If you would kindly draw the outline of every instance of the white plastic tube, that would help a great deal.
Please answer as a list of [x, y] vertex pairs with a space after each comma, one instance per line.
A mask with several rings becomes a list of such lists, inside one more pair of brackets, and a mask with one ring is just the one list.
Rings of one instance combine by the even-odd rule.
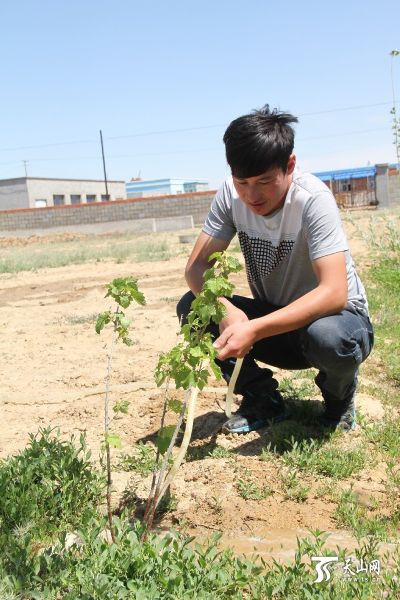
[[179, 468], [186, 454], [191, 437], [195, 412], [196, 402], [199, 391], [200, 390], [196, 387], [188, 389], [187, 393], [188, 395], [186, 425], [183, 440], [172, 466], [160, 490], [157, 505], [163, 496]]
[[229, 382], [226, 398], [225, 409], [225, 413], [228, 419], [232, 417], [232, 404], [234, 388], [242, 366], [243, 358], [237, 358], [233, 372], [231, 378]]

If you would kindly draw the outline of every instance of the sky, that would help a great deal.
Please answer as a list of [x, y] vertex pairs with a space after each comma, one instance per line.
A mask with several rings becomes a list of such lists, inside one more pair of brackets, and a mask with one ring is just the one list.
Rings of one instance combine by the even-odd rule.
[[2, 0], [0, 7], [1, 34], [0, 39], [1, 70], [0, 113], [0, 179], [27, 176], [93, 179], [103, 179], [99, 130], [103, 135], [108, 179], [129, 181], [133, 176], [148, 179], [171, 177], [207, 180], [214, 189], [229, 175], [222, 139], [224, 131], [232, 120], [266, 104], [297, 115], [295, 152], [300, 169], [314, 172], [396, 161], [392, 132], [392, 71], [396, 97], [400, 100], [400, 56], [391, 59], [389, 51], [400, 48], [400, 0], [337, 0], [333, 3], [312, 0], [276, 2], [265, 0], [145, 0]]

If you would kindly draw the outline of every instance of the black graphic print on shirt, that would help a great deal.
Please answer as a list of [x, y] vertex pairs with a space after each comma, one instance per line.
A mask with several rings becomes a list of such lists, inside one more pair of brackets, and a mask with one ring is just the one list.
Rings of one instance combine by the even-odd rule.
[[268, 276], [291, 252], [294, 245], [294, 241], [288, 240], [281, 241], [278, 247], [274, 247], [270, 241], [251, 237], [244, 232], [239, 232], [238, 235], [240, 244], [245, 260], [247, 273], [249, 280], [253, 282], [258, 280], [262, 277]]

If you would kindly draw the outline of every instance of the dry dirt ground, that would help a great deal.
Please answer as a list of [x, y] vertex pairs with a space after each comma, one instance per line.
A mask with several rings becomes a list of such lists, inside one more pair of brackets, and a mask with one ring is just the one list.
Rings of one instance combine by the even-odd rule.
[[[94, 330], [94, 315], [108, 308], [110, 303], [104, 297], [104, 285], [114, 277], [134, 275], [147, 299], [147, 306], [132, 308], [134, 345], [130, 348], [120, 345], [116, 351], [113, 364], [112, 399], [130, 401], [129, 415], [123, 415], [114, 422], [112, 429], [121, 435], [123, 443], [122, 453], [130, 453], [136, 442], [152, 442], [159, 426], [164, 393], [155, 386], [153, 374], [160, 352], [168, 350], [175, 343], [178, 325], [175, 313], [176, 300], [186, 291], [183, 272], [189, 248], [181, 246], [178, 256], [168, 261], [118, 264], [107, 262], [71, 266], [0, 276], [0, 322], [1, 326], [0, 355], [2, 365], [0, 441], [0, 456], [4, 457], [25, 448], [29, 433], [48, 426], [59, 428], [63, 435], [85, 432], [94, 458], [98, 457], [103, 428], [103, 396], [106, 361], [107, 334], [97, 335]], [[235, 460], [208, 457], [188, 462], [181, 468], [172, 490], [176, 500], [175, 507], [162, 518], [160, 527], [180, 526], [200, 536], [208, 536], [214, 530], [223, 532], [226, 543], [248, 552], [254, 548], [267, 555], [272, 549], [282, 556], [293, 552], [297, 535], [316, 528], [333, 532], [332, 542], [350, 541], [347, 533], [338, 531], [333, 516], [334, 505], [314, 492], [320, 483], [313, 477], [304, 477], [311, 489], [307, 502], [301, 503], [285, 499], [279, 487], [279, 471], [270, 462], [260, 460], [260, 453], [271, 438], [271, 427], [245, 436], [223, 435], [218, 430], [223, 420], [224, 389], [221, 383], [210, 380], [210, 388], [199, 396], [192, 446], [219, 446], [235, 450]], [[114, 475], [115, 502], [122, 497], [124, 490], [135, 489], [138, 496], [144, 498], [150, 481], [122, 471]], [[244, 474], [251, 474], [252, 480], [269, 486], [273, 493], [261, 500], [246, 500], [237, 493], [236, 481]], [[364, 471], [357, 484], [361, 500], [373, 488], [378, 494], [382, 488], [379, 474]], [[365, 410], [378, 417], [382, 414], [382, 407], [366, 395], [359, 398]], [[235, 278], [238, 293], [249, 293], [243, 272]], [[178, 246], [178, 234], [172, 234], [173, 241]], [[361, 248], [353, 241], [353, 253]], [[277, 373], [278, 379], [288, 374]]]

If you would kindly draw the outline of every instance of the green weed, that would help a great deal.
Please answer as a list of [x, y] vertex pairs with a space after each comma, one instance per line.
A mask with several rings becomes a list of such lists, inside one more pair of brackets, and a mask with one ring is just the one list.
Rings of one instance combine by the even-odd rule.
[[361, 445], [354, 449], [348, 448], [344, 449], [330, 444], [324, 444], [320, 441], [312, 440], [303, 440], [301, 443], [293, 439], [286, 441], [288, 449], [282, 456], [283, 462], [289, 466], [297, 468], [307, 472], [314, 473], [338, 479], [343, 479], [347, 478], [363, 469], [369, 458], [365, 448]]
[[293, 500], [300, 503], [306, 501], [308, 497], [308, 493], [311, 487], [307, 485], [300, 482], [298, 478], [295, 470], [288, 470], [280, 474], [282, 490], [283, 490], [285, 499], [289, 500]]
[[137, 473], [141, 475], [146, 475], [152, 472], [155, 465], [156, 453], [153, 447], [140, 442], [134, 446], [132, 455], [124, 454], [119, 460], [116, 466], [117, 469]]
[[254, 482], [250, 480], [246, 479], [238, 479], [236, 486], [239, 496], [246, 500], [260, 500], [264, 499], [272, 494], [272, 490], [268, 485], [263, 486], [259, 486]]
[[340, 525], [350, 528], [357, 539], [360, 539], [366, 536], [373, 536], [382, 541], [386, 541], [390, 540], [391, 536], [396, 535], [396, 529], [400, 523], [400, 513], [391, 517], [379, 514], [371, 514], [370, 510], [358, 503], [355, 495], [351, 489], [339, 493], [337, 506], [335, 512], [335, 518]]
[[375, 421], [371, 423], [362, 423], [361, 425], [364, 433], [368, 441], [372, 442], [378, 450], [396, 459], [400, 459], [400, 446], [399, 442], [400, 436], [400, 416], [392, 411], [387, 413], [382, 421]]
[[0, 554], [3, 558], [1, 563], [23, 580], [35, 551], [60, 532], [83, 527], [92, 519], [97, 506], [100, 502], [105, 485], [103, 477], [95, 471], [89, 461], [91, 455], [86, 446], [85, 437], [81, 435], [78, 443], [73, 435], [69, 441], [62, 441], [58, 433], [47, 428], [39, 431], [36, 436], [31, 435], [27, 448], [19, 454], [0, 463]]

